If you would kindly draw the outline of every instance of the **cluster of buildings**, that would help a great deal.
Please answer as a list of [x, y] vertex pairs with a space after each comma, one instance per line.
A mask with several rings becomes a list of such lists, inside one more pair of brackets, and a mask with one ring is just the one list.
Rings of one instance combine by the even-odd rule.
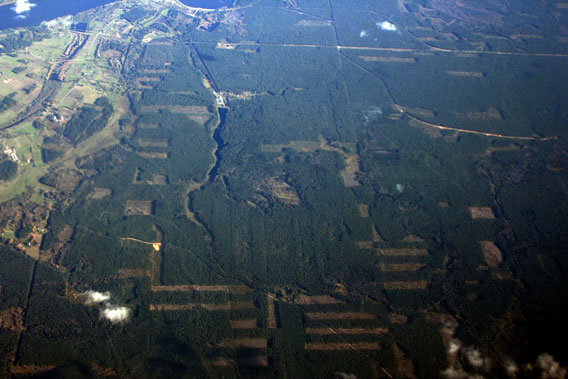
[[6, 148], [3, 153], [11, 157], [13, 161], [17, 162], [18, 160], [18, 156], [17, 156], [15, 148]]

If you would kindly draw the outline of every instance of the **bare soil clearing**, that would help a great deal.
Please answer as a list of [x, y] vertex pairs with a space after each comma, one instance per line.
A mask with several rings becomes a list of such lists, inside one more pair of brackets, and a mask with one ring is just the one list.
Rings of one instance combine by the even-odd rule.
[[137, 154], [142, 157], [145, 158], [156, 159], [154, 158], [162, 159], [166, 159], [169, 157], [169, 153], [163, 152], [138, 152]]
[[470, 207], [469, 210], [471, 214], [472, 219], [495, 219], [495, 216], [492, 209], [489, 207]]
[[309, 312], [305, 314], [309, 318], [315, 320], [366, 320], [375, 319], [375, 316], [371, 314], [362, 312]]
[[214, 292], [237, 293], [246, 293], [252, 291], [249, 287], [241, 285], [173, 285], [167, 286], [163, 285], [151, 286], [151, 292], [189, 292], [193, 291]]
[[503, 260], [503, 255], [500, 249], [496, 246], [494, 242], [490, 241], [480, 241], [480, 243], [484, 258], [486, 262], [490, 267], [497, 268], [502, 264]]
[[124, 216], [143, 215], [151, 215], [153, 212], [153, 201], [149, 200], [127, 200], [124, 212]]
[[485, 77], [485, 73], [481, 72], [477, 72], [459, 71], [446, 71], [446, 73], [452, 76], [465, 77], [477, 78], [481, 78]]
[[247, 348], [262, 349], [266, 349], [269, 341], [265, 338], [240, 338], [242, 339], [226, 340], [219, 344], [220, 347], [228, 348], [230, 349]]
[[99, 200], [110, 195], [111, 195], [112, 191], [113, 190], [105, 188], [99, 187], [95, 187], [92, 193], [89, 194], [87, 198], [95, 200]]
[[342, 304], [346, 302], [335, 298], [331, 296], [326, 295], [314, 296], [310, 296], [301, 294], [294, 300], [298, 304], [305, 305], [328, 304]]
[[396, 282], [384, 282], [383, 285], [384, 289], [389, 290], [426, 290], [428, 286], [429, 282], [425, 281], [410, 281], [408, 282], [398, 281]]
[[337, 335], [341, 334], [350, 335], [382, 335], [388, 333], [388, 329], [384, 328], [367, 329], [363, 328], [352, 328], [348, 329], [344, 328], [306, 328], [306, 333], [316, 335]]
[[414, 272], [419, 270], [426, 266], [425, 264], [417, 263], [399, 263], [401, 264], [393, 263], [379, 263], [379, 269], [384, 272], [406, 272], [410, 271]]
[[168, 139], [158, 139], [140, 138], [138, 141], [139, 146], [142, 147], [158, 147], [165, 148], [169, 146], [169, 142]]
[[230, 321], [232, 329], [253, 329], [257, 328], [257, 319], [247, 319], [245, 320], [232, 320]]
[[379, 344], [374, 342], [356, 342], [354, 343], [309, 343], [305, 345], [305, 350], [326, 350], [330, 351], [341, 350], [380, 350], [381, 348]]
[[417, 58], [395, 57], [390, 57], [370, 56], [359, 56], [359, 58], [367, 62], [378, 62], [399, 63], [413, 63], [417, 62]]
[[19, 331], [24, 331], [23, 318], [23, 309], [19, 307], [15, 308], [11, 308], [0, 313], [0, 330]]
[[359, 213], [362, 218], [369, 218], [369, 205], [365, 204], [360, 204], [359, 207]]
[[218, 304], [201, 304], [197, 303], [181, 304], [150, 304], [149, 308], [151, 312], [152, 311], [184, 311], [199, 308], [210, 311], [227, 311], [243, 309], [254, 309], [255, 307], [252, 302], [228, 302], [230, 303]]
[[384, 249], [377, 249], [376, 251], [378, 255], [385, 256], [428, 256], [429, 254], [427, 249], [419, 248], [399, 248], [401, 249], [393, 248], [388, 248]]
[[212, 365], [215, 366], [220, 366], [224, 367], [225, 366], [268, 366], [268, 360], [266, 356], [252, 356], [248, 357], [244, 357], [235, 359], [222, 357], [217, 358], [213, 360]]

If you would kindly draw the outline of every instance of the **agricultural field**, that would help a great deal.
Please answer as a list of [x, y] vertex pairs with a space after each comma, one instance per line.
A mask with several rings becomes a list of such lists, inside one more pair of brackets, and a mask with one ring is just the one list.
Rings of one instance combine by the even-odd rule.
[[[347, 0], [238, 0], [233, 6], [209, 11], [186, 7], [177, 2], [120, 0], [73, 16], [62, 18], [17, 36], [21, 44], [0, 55], [0, 243], [0, 377], [25, 375], [149, 377], [322, 377], [365, 378], [506, 377], [513, 363], [520, 377], [550, 377], [550, 366], [565, 376], [568, 357], [564, 349], [567, 283], [568, 167], [567, 125], [568, 31], [562, 26], [568, 11], [561, 3], [512, 4], [502, 0], [472, 2], [395, 0], [358, 2]], [[0, 35], [9, 48], [11, 33]]]

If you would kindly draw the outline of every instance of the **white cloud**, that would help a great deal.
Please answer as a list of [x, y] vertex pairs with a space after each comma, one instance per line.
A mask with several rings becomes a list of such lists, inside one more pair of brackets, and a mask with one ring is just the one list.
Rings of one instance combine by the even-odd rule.
[[461, 345], [458, 340], [453, 340], [449, 342], [448, 352], [453, 355], [457, 354], [459, 351], [461, 347]]
[[111, 303], [111, 292], [101, 292], [89, 290], [79, 295], [83, 297], [86, 305], [99, 305], [100, 315], [101, 318], [109, 320], [112, 324], [127, 322], [130, 317], [131, 310], [127, 307], [115, 305]]
[[505, 371], [509, 377], [514, 378], [516, 377], [518, 372], [519, 372], [519, 368], [515, 362], [509, 359], [505, 361], [504, 364]]
[[479, 368], [483, 366], [488, 364], [488, 360], [485, 359], [478, 350], [471, 348], [468, 348], [464, 349], [464, 354], [468, 362], [474, 367]]
[[130, 309], [126, 307], [110, 306], [110, 305], [101, 310], [101, 316], [106, 319], [113, 323], [120, 323], [128, 321], [130, 314]]
[[542, 370], [541, 376], [542, 378], [559, 379], [565, 378], [567, 374], [566, 368], [560, 366], [560, 364], [549, 354], [544, 353], [537, 357], [536, 365]]
[[93, 305], [102, 303], [107, 302], [110, 300], [111, 296], [110, 292], [99, 292], [90, 290], [81, 294], [85, 299], [85, 303], [88, 305]]
[[17, 0], [14, 7], [12, 7], [12, 10], [19, 15], [23, 13], [29, 12], [32, 8], [36, 6], [36, 4], [30, 3], [29, 0]]
[[360, 37], [363, 38], [367, 36], [368, 34], [366, 30], [362, 30], [360, 33]]
[[[472, 347], [464, 347], [460, 341], [452, 337], [448, 344], [447, 349], [450, 366], [441, 372], [441, 376], [450, 379], [479, 379], [489, 377], [494, 377], [495, 370], [490, 358], [484, 355], [478, 350]], [[494, 357], [493, 361], [501, 364], [507, 376], [512, 379], [520, 377], [526, 377], [546, 379], [565, 379], [568, 373], [568, 369], [562, 366], [549, 354], [544, 353], [539, 355], [534, 363], [519, 365], [509, 358], [498, 357]], [[453, 330], [449, 330], [451, 337], [453, 334]]]
[[376, 23], [377, 27], [378, 27], [385, 31], [396, 31], [397, 29], [396, 25], [387, 21], [382, 21], [384, 22], [378, 22]]

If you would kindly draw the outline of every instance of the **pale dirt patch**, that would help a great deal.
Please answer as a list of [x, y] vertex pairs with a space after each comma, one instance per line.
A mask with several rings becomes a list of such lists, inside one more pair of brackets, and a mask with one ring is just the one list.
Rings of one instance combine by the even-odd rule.
[[112, 368], [106, 368], [101, 366], [96, 363], [92, 363], [91, 366], [93, 371], [97, 376], [102, 377], [116, 376], [118, 375], [118, 371], [116, 369]]
[[439, 203], [439, 207], [442, 208], [449, 208], [449, 203], [446, 201], [442, 201], [440, 202]]
[[433, 138], [440, 138], [444, 136], [441, 129], [437, 128], [434, 126], [422, 121], [413, 118], [409, 121], [409, 125], [413, 127], [419, 128], [421, 130], [426, 134]]
[[232, 349], [245, 348], [266, 349], [269, 341], [265, 338], [242, 338], [240, 339], [228, 340], [224, 341], [217, 346]]
[[56, 368], [56, 366], [52, 365], [48, 366], [28, 365], [24, 365], [20, 366], [10, 366], [10, 373], [17, 375], [37, 375], [41, 374], [46, 373]]
[[157, 138], [159, 139], [145, 138], [139, 138], [138, 141], [138, 145], [141, 147], [157, 147], [164, 148], [169, 147], [169, 140], [167, 139], [163, 139]]
[[309, 312], [305, 314], [309, 318], [315, 320], [366, 320], [375, 319], [375, 316], [371, 314], [363, 312]]
[[295, 188], [283, 180], [278, 180], [278, 178], [269, 178], [266, 184], [272, 195], [278, 199], [282, 203], [290, 205], [300, 205], [300, 199], [298, 194]]
[[397, 324], [401, 325], [406, 323], [408, 321], [408, 317], [404, 315], [400, 314], [393, 313], [389, 313], [388, 317], [389, 321], [393, 324]]
[[314, 152], [319, 149], [327, 151], [332, 151], [338, 153], [344, 157], [345, 168], [339, 173], [346, 187], [352, 187], [360, 185], [356, 177], [360, 169], [359, 157], [356, 152], [356, 145], [352, 143], [331, 142], [320, 136], [318, 141], [292, 141], [288, 144], [261, 144], [261, 151], [265, 153], [276, 153], [288, 148], [301, 152]]
[[542, 35], [530, 34], [513, 34], [509, 36], [511, 37], [510, 38], [515, 40], [520, 39], [544, 39], [544, 36]]
[[158, 174], [154, 174], [153, 176], [153, 180], [151, 182], [152, 185], [167, 185], [168, 181], [167, 176]]
[[433, 110], [421, 108], [402, 106], [397, 104], [395, 105], [394, 106], [395, 110], [398, 110], [400, 115], [405, 112], [406, 112], [419, 117], [432, 118], [433, 118], [437, 117], [437, 113]]
[[351, 154], [344, 157], [346, 166], [340, 173], [344, 183], [345, 187], [354, 187], [360, 185], [356, 177], [358, 172], [360, 171], [359, 157], [355, 154]]
[[230, 320], [231, 326], [234, 329], [253, 329], [257, 328], [257, 319], [246, 319], [244, 320]]
[[425, 264], [417, 263], [379, 263], [378, 266], [381, 271], [386, 272], [414, 272], [419, 270], [426, 266]]
[[249, 301], [247, 302], [232, 302], [221, 304], [202, 304], [198, 303], [178, 304], [150, 304], [149, 309], [151, 311], [184, 311], [199, 308], [210, 311], [228, 311], [244, 309], [255, 309], [255, 305]]
[[373, 241], [376, 242], [383, 242], [383, 239], [376, 227], [374, 224], [372, 228]]
[[146, 105], [141, 107], [143, 113], [152, 112], [157, 112], [161, 110], [168, 110], [173, 113], [179, 113], [202, 114], [208, 114], [210, 113], [207, 106], [194, 106], [172, 105]]
[[138, 155], [144, 158], [148, 158], [153, 159], [157, 158], [158, 159], [166, 159], [169, 157], [169, 153], [163, 152], [137, 152]]
[[495, 268], [499, 267], [503, 261], [503, 255], [500, 249], [496, 246], [494, 242], [490, 241], [480, 241], [480, 243], [484, 258], [488, 266]]
[[346, 302], [340, 300], [328, 295], [312, 296], [305, 295], [300, 293], [295, 299], [296, 304], [306, 305], [329, 304], [342, 304]]
[[12, 331], [21, 331], [25, 330], [23, 323], [23, 309], [19, 307], [14, 307], [16, 308], [11, 308], [0, 313], [0, 329]]
[[397, 362], [397, 370], [401, 378], [405, 378], [410, 379], [416, 378], [415, 370], [412, 359], [408, 358], [404, 353], [398, 346], [397, 344], [394, 344], [393, 351], [395, 358]]
[[456, 321], [455, 317], [450, 314], [440, 313], [428, 312], [424, 312], [425, 316], [425, 320], [430, 323], [445, 324], [453, 324], [457, 325], [457, 321]]
[[427, 249], [421, 248], [387, 248], [385, 249], [377, 249], [376, 251], [378, 255], [385, 256], [428, 256], [429, 254]]
[[169, 69], [142, 69], [139, 71], [143, 73], [154, 74], [165, 74], [170, 73], [173, 71]]
[[309, 343], [305, 345], [305, 350], [322, 350], [326, 351], [349, 350], [380, 350], [381, 348], [379, 344], [374, 342], [356, 342], [354, 343]]
[[278, 325], [275, 306], [274, 301], [274, 295], [269, 293], [268, 295], [267, 293], [267, 300], [268, 322], [268, 326], [270, 329], [274, 329], [278, 327]]
[[503, 120], [500, 110], [494, 107], [490, 107], [487, 111], [479, 111], [459, 112], [455, 112], [456, 118], [463, 120]]
[[143, 215], [151, 215], [153, 212], [153, 201], [149, 200], [127, 200], [124, 212], [124, 216]]
[[416, 58], [391, 57], [369, 56], [359, 56], [359, 58], [367, 62], [378, 62], [399, 63], [413, 63], [418, 62]]
[[71, 238], [74, 232], [74, 227], [71, 226], [67, 224], [65, 224], [61, 231], [57, 234], [57, 238], [62, 242], [64, 243], [68, 242]]
[[230, 43], [222, 41], [220, 41], [216, 44], [216, 48], [220, 49], [233, 50], [237, 47], [238, 47], [238, 44], [234, 43]]
[[149, 270], [141, 269], [120, 269], [119, 272], [119, 277], [123, 279], [130, 278], [151, 277], [150, 271]]
[[268, 366], [268, 360], [266, 356], [249, 356], [251, 357], [246, 357], [234, 359], [230, 358], [221, 357], [215, 358], [212, 362], [212, 366], [223, 366], [221, 367], [228, 366]]
[[483, 72], [478, 72], [458, 71], [446, 71], [446, 73], [452, 76], [464, 77], [477, 78], [483, 78], [487, 75]]
[[295, 24], [295, 26], [318, 27], [323, 27], [330, 26], [332, 25], [330, 21], [309, 20], [308, 20], [302, 20]]
[[211, 114], [189, 114], [187, 115], [189, 119], [201, 125], [205, 125], [206, 122], [212, 118]]
[[383, 285], [384, 289], [389, 290], [423, 290], [427, 289], [429, 282], [425, 281], [411, 281], [407, 282], [399, 281], [394, 282], [384, 282]]
[[374, 245], [374, 241], [358, 241], [357, 244], [359, 248], [367, 250], [373, 249]]
[[300, 152], [314, 152], [320, 147], [320, 143], [316, 141], [290, 141], [290, 144], [261, 144], [261, 151], [265, 153], [269, 153], [280, 152], [284, 149], [288, 148], [293, 149]]
[[424, 242], [424, 239], [412, 234], [411, 234], [400, 240], [400, 242], [409, 243], [420, 243]]
[[469, 210], [471, 214], [472, 219], [495, 219], [495, 216], [492, 209], [489, 207], [469, 207]]
[[25, 251], [26, 255], [27, 255], [32, 258], [38, 260], [40, 259], [40, 248], [43, 238], [43, 234], [31, 233], [29, 235], [31, 238], [30, 245], [26, 246]]
[[388, 329], [384, 328], [364, 329], [366, 328], [348, 328], [350, 329], [342, 328], [306, 328], [306, 333], [316, 335], [338, 335], [342, 334], [347, 335], [382, 335], [388, 333]]
[[106, 50], [100, 53], [100, 55], [102, 58], [106, 58], [121, 57], [122, 55], [122, 53], [120, 51], [116, 50], [108, 49], [110, 50]]
[[93, 191], [87, 197], [87, 199], [99, 200], [112, 194], [112, 190], [110, 189], [99, 187], [95, 187]]
[[151, 289], [152, 292], [189, 292], [193, 291], [212, 292], [239, 293], [246, 293], [252, 291], [249, 287], [242, 285], [171, 285], [167, 286], [163, 285], [159, 285], [157, 286], [152, 286]]

